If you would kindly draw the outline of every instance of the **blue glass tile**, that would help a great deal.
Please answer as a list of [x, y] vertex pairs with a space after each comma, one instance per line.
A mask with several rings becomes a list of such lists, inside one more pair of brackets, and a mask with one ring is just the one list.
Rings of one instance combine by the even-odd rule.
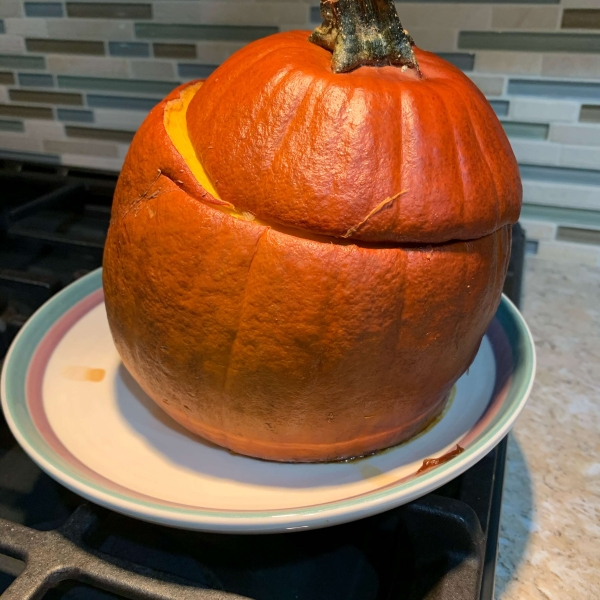
[[60, 164], [60, 158], [58, 155], [27, 152], [23, 152], [0, 149], [0, 158], [9, 160], [28, 161], [50, 164]]
[[506, 134], [510, 137], [522, 138], [536, 140], [543, 140], [547, 139], [549, 130], [549, 124], [537, 123], [515, 122], [506, 121], [508, 122], [502, 122]]
[[5, 32], [5, 24], [3, 19], [0, 19], [0, 34], [4, 34]]
[[72, 89], [113, 91], [129, 93], [156, 94], [162, 96], [167, 94], [181, 83], [177, 81], [158, 81], [127, 79], [93, 77], [75, 76], [67, 76], [57, 75], [58, 87]]
[[21, 121], [2, 119], [0, 119], [0, 131], [19, 132], [24, 132], [24, 123]]
[[18, 73], [18, 79], [20, 86], [25, 87], [54, 87], [54, 80], [53, 75], [49, 74], [27, 73]]
[[600, 170], [582, 169], [561, 167], [521, 164], [520, 169], [522, 178], [526, 180], [533, 180], [559, 183], [600, 186]]
[[596, 99], [600, 100], [600, 83], [575, 81], [554, 80], [514, 79], [510, 79], [508, 85], [508, 94], [515, 95], [540, 96], [558, 98], [589, 99]]
[[161, 98], [149, 98], [129, 97], [87, 94], [87, 102], [88, 106], [94, 108], [107, 108], [131, 110], [144, 111], [148, 111], [161, 101]]
[[209, 65], [185, 63], [180, 63], [178, 66], [178, 72], [179, 76], [185, 79], [200, 78], [205, 78], [209, 76], [217, 67], [216, 65]]
[[62, 121], [83, 122], [89, 123], [94, 122], [94, 116], [92, 111], [83, 110], [67, 109], [57, 108], [57, 115], [58, 119]]
[[142, 42], [113, 42], [109, 42], [109, 53], [114, 56], [135, 57], [147, 57], [150, 55], [149, 44]]
[[26, 17], [63, 17], [63, 11], [62, 4], [58, 2], [25, 2], [24, 4]]
[[4, 55], [0, 55], [0, 67], [14, 68], [19, 69], [37, 69], [35, 70], [45, 69], [45, 59], [41, 56], [29, 56], [11, 55], [8, 54]]
[[169, 24], [147, 23], [135, 23], [136, 38], [189, 40], [209, 40], [252, 41], [279, 32], [278, 27], [268, 26], [209, 25], [193, 24]]
[[507, 116], [509, 109], [509, 101], [501, 100], [490, 100], [489, 102], [492, 107], [498, 116]]

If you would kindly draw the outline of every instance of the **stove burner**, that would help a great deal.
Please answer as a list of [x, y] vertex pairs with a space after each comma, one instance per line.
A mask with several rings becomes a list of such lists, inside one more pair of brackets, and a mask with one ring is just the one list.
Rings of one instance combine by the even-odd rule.
[[[112, 598], [171, 600], [230, 600], [245, 598], [260, 600], [492, 600], [507, 440], [463, 475], [433, 493], [403, 507], [353, 523], [316, 531], [260, 536], [221, 535], [182, 531], [145, 523], [88, 504], [44, 474], [20, 449], [2, 418], [0, 425], [0, 589], [2, 600], [57, 599], [105, 600]], [[4, 192], [0, 213], [0, 361], [22, 324], [44, 302], [68, 283], [100, 266], [117, 175], [69, 168], [0, 161], [0, 183]], [[524, 234], [518, 225], [514, 227], [513, 254], [504, 291], [519, 304], [524, 252]]]

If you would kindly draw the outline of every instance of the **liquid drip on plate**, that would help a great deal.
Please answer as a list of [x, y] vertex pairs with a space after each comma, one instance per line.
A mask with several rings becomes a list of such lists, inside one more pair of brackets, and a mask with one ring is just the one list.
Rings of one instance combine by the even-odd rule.
[[412, 442], [428, 432], [440, 422], [447, 414], [456, 396], [456, 386], [455, 384], [450, 392], [443, 411], [422, 430], [414, 436], [407, 440], [401, 443], [391, 447], [369, 454], [333, 462], [352, 463], [377, 456], [380, 456], [390, 452], [403, 445]]
[[100, 382], [104, 379], [106, 372], [104, 369], [79, 366], [67, 366], [61, 371], [64, 378], [74, 381], [87, 382], [93, 382], [95, 383]]
[[449, 461], [462, 453], [464, 450], [458, 443], [454, 449], [439, 457], [433, 458], [424, 459], [421, 468], [416, 472], [419, 474], [426, 472], [433, 468], [443, 464]]

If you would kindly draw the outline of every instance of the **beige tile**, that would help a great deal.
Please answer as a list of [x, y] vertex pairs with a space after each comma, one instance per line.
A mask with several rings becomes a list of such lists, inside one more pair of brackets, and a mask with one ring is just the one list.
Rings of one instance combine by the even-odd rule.
[[493, 9], [492, 28], [497, 29], [504, 29], [555, 30], [559, 28], [561, 11], [559, 7], [553, 6], [495, 6]]
[[111, 158], [101, 157], [79, 154], [74, 154], [64, 153], [61, 157], [62, 164], [70, 166], [85, 167], [108, 171], [117, 172], [121, 170], [123, 163], [123, 158]]
[[186, 1], [154, 2], [154, 21], [168, 23], [202, 23], [236, 25], [277, 25], [283, 23], [308, 23], [309, 6], [304, 3], [279, 1], [275, 2], [224, 2], [220, 0], [216, 1], [190, 2]]
[[51, 140], [44, 140], [43, 144], [44, 150], [51, 153], [60, 154], [68, 153], [71, 154], [78, 154], [91, 155], [110, 158], [115, 158], [119, 157], [117, 144], [103, 142], [91, 141]]
[[586, 124], [579, 125], [573, 124], [563, 124], [558, 123], [551, 124], [549, 136], [549, 140], [563, 144], [587, 146], [600, 146], [600, 125]]
[[397, 4], [399, 16], [403, 26], [412, 34], [412, 29], [442, 28], [468, 30], [473, 29], [490, 29], [492, 21], [492, 9], [491, 5], [473, 3], [465, 4], [427, 3], [403, 3]]
[[556, 235], [557, 225], [546, 221], [535, 221], [521, 218], [519, 222], [525, 230], [527, 239], [539, 241], [542, 240], [554, 240]]
[[86, 40], [100, 40], [125, 41], [134, 39], [134, 34], [133, 23], [128, 21], [93, 19], [47, 19], [48, 36], [61, 39]]
[[476, 51], [475, 70], [483, 72], [496, 73], [539, 75], [542, 69], [542, 54], [536, 53], [492, 51]]
[[30, 137], [25, 134], [18, 134], [8, 133], [0, 131], [0, 148], [7, 150], [25, 151], [32, 152], [37, 152], [42, 151], [42, 144], [40, 140]]
[[175, 70], [174, 63], [169, 61], [137, 60], [131, 60], [131, 67], [132, 75], [136, 78], [157, 80], [171, 80], [175, 79]]
[[43, 18], [9, 18], [5, 19], [5, 25], [7, 34], [35, 37], [47, 37], [48, 33], [47, 28], [47, 19]]
[[468, 74], [468, 75], [475, 85], [487, 96], [498, 96], [502, 95], [505, 85], [505, 78], [496, 76], [477, 74]]
[[411, 28], [409, 32], [415, 41], [416, 45], [420, 48], [430, 51], [439, 52], [451, 52], [457, 50], [458, 30], [452, 29], [437, 29], [429, 28], [423, 29], [415, 28]]
[[562, 54], [558, 53], [554, 54], [549, 53], [543, 56], [541, 74], [544, 76], [550, 76], [580, 78], [595, 78], [600, 77], [600, 56], [593, 54]]
[[125, 58], [105, 57], [84, 57], [68, 55], [47, 55], [47, 71], [58, 74], [79, 75], [89, 76], [91, 73], [95, 76], [129, 76], [129, 71], [127, 62]]
[[25, 132], [27, 135], [40, 140], [43, 139], [53, 139], [57, 140], [65, 138], [63, 124], [55, 121], [31, 120], [28, 119], [24, 121], [25, 127]]
[[574, 242], [548, 241], [543, 240], [539, 242], [537, 257], [542, 259], [551, 260], [562, 263], [574, 263], [592, 265], [600, 265], [600, 248], [594, 245], [573, 243]]
[[20, 54], [25, 52], [25, 45], [23, 37], [15, 35], [3, 34], [0, 37], [0, 53], [7, 54]]
[[237, 51], [247, 44], [243, 42], [223, 41], [202, 41], [197, 43], [197, 61], [201, 63], [217, 65], [223, 62]]
[[0, 17], [21, 17], [23, 13], [22, 8], [22, 4], [21, 0], [0, 0]]

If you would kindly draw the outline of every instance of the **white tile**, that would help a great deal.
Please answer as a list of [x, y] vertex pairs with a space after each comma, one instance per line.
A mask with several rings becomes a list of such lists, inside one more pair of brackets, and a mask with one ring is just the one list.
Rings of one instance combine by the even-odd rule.
[[129, 77], [129, 72], [127, 60], [123, 58], [105, 57], [87, 57], [70, 55], [52, 54], [46, 55], [47, 71], [58, 74], [108, 77], [117, 76]]
[[9, 54], [20, 54], [25, 52], [25, 47], [24, 38], [20, 36], [14, 35], [2, 34], [0, 37], [0, 53]]
[[600, 147], [573, 146], [571, 145], [561, 145], [560, 158], [560, 164], [567, 167], [594, 169], [600, 169]]
[[600, 187], [596, 186], [588, 186], [568, 184], [564, 184], [553, 182], [544, 182], [528, 180], [523, 180], [523, 186], [524, 202], [532, 204], [584, 209], [589, 210], [600, 210]]
[[515, 98], [511, 98], [509, 115], [513, 120], [524, 121], [543, 122], [548, 123], [560, 121], [565, 122], [577, 122], [579, 118], [580, 107], [580, 103], [571, 101], [535, 99]]
[[8, 103], [9, 101], [8, 92], [8, 88], [5, 86], [0, 86], [0, 103]]
[[526, 164], [558, 165], [560, 161], [560, 145], [543, 141], [523, 140], [512, 138], [510, 142], [518, 162]]
[[132, 21], [113, 19], [115, 20], [103, 19], [66, 19], [48, 19], [47, 23], [48, 35], [53, 38], [75, 40], [100, 40], [125, 41], [134, 39], [134, 30]]
[[61, 155], [61, 163], [68, 166], [87, 167], [102, 170], [118, 172], [121, 170], [123, 163], [123, 159], [119, 158], [109, 158], [66, 153]]
[[95, 123], [96, 126], [114, 129], [120, 129], [128, 131], [134, 131], [138, 128], [147, 116], [148, 113], [144, 112], [125, 110], [94, 109]]
[[592, 265], [600, 265], [600, 247], [593, 245], [573, 243], [574, 242], [548, 241], [540, 241], [536, 258], [551, 260], [564, 263], [574, 263]]
[[47, 19], [43, 18], [33, 18], [9, 18], [5, 19], [6, 32], [10, 34], [34, 37], [48, 37], [47, 23]]
[[475, 59], [475, 70], [479, 72], [537, 75], [541, 74], [542, 64], [542, 54], [530, 52], [514, 52], [492, 51], [477, 51]]
[[564, 144], [574, 145], [595, 146], [600, 146], [600, 124], [596, 125], [587, 124], [577, 125], [551, 124], [549, 136], [549, 140]]
[[557, 224], [545, 221], [539, 221], [520, 218], [519, 222], [526, 231], [526, 236], [528, 240], [534, 240], [538, 241], [543, 240], [554, 240], [556, 235]]

